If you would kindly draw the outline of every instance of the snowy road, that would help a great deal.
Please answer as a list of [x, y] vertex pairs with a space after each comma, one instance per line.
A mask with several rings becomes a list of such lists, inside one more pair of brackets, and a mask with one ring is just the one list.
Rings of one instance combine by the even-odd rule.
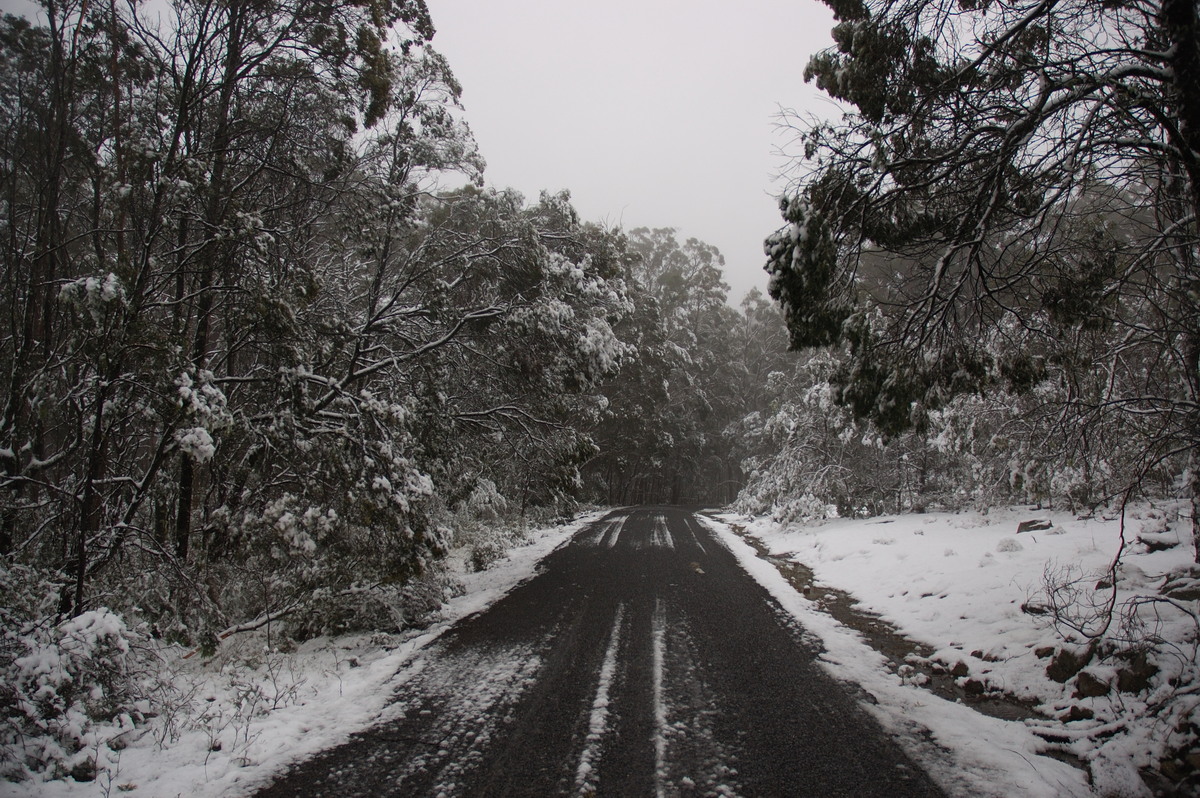
[[816, 666], [813, 652], [793, 625], [710, 532], [689, 513], [673, 508], [644, 508], [613, 513], [579, 532], [571, 543], [545, 559], [543, 572], [479, 615], [464, 620], [400, 672], [391, 719], [289, 771], [258, 796], [678, 796], [933, 796], [942, 794], [861, 709], [845, 689]]

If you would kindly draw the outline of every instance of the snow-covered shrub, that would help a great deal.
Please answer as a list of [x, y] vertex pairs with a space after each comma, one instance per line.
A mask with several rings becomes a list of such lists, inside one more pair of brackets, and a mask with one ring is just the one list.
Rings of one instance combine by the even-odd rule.
[[[1141, 496], [1164, 498], [1188, 493], [1178, 478], [1182, 457], [1147, 456], [1158, 434], [1150, 427], [1133, 431], [1130, 416], [1122, 412], [1091, 412], [1107, 389], [1103, 380], [1089, 376], [1084, 387], [1062, 377], [1051, 362], [1049, 372], [1024, 375], [1035, 382], [1016, 380], [1005, 359], [1012, 341], [1023, 341], [1020, 330], [1008, 329], [992, 345], [997, 370], [988, 377], [986, 390], [931, 395], [909, 407], [910, 423], [885, 435], [847, 405], [846, 366], [837, 350], [815, 350], [796, 359], [791, 367], [770, 373], [762, 403], [725, 431], [740, 442], [747, 480], [734, 509], [751, 514], [769, 514], [808, 494], [837, 506], [839, 515], [848, 517], [915, 510], [979, 510], [1015, 503], [1064, 506], [1074, 512], [1091, 511], [1136, 485]], [[1081, 391], [1094, 397], [1083, 401]]]
[[[740, 513], [769, 514], [781, 521], [815, 520], [832, 516], [863, 517], [935, 505], [959, 505], [971, 503], [975, 495], [958, 496], [958, 487], [940, 483], [941, 461], [950, 457], [926, 446], [921, 436], [911, 433], [885, 438], [867, 424], [854, 418], [837, 400], [837, 389], [831, 380], [838, 363], [830, 353], [822, 353], [799, 362], [792, 373], [772, 372], [768, 381], [767, 392], [774, 397], [768, 411], [750, 413], [725, 432], [739, 438], [748, 454], [741, 465], [748, 478], [734, 506]], [[947, 451], [962, 449], [965, 432], [953, 429], [945, 435]]]
[[[1200, 672], [1200, 615], [1190, 592], [1175, 594], [1173, 587], [1199, 571], [1189, 562], [1183, 569], [1150, 575], [1140, 566], [1118, 559], [1107, 569], [1089, 570], [1075, 564], [1047, 564], [1041, 589], [1029, 602], [1064, 641], [1087, 640], [1086, 655], [1073, 664], [1103, 678], [1107, 697], [1092, 704], [1097, 724], [1095, 730], [1063, 747], [1086, 761], [1097, 783], [1128, 783], [1130, 794], [1149, 794], [1140, 785], [1137, 769], [1157, 769], [1169, 779], [1194, 778], [1194, 759], [1188, 760], [1200, 740], [1200, 703], [1195, 692]], [[1105, 794], [1118, 794], [1110, 786]]]
[[287, 636], [300, 641], [319, 636], [371, 631], [398, 631], [408, 628], [422, 628], [434, 620], [445, 602], [461, 592], [461, 586], [439, 566], [434, 566], [418, 577], [399, 583], [384, 585], [354, 585], [342, 590], [323, 589], [315, 592], [302, 608], [288, 615], [277, 627]]
[[817, 521], [837, 516], [836, 508], [819, 499], [811, 494], [805, 494], [800, 496], [782, 501], [773, 508], [771, 513], [774, 520], [785, 523], [792, 522], [800, 522]]
[[472, 569], [477, 572], [486, 570], [499, 560], [503, 559], [506, 553], [506, 546], [496, 537], [479, 540], [472, 544], [469, 561]]
[[[141, 721], [147, 708], [144, 671], [133, 647], [142, 637], [128, 628], [120, 616], [103, 607], [56, 624], [39, 617], [20, 617], [6, 609], [3, 646], [0, 650], [0, 705], [7, 721], [0, 729], [0, 775], [9, 779], [23, 779], [39, 772], [56, 778], [71, 774], [78, 780], [94, 779], [99, 752], [119, 747], [119, 738]], [[0, 569], [0, 592], [7, 600], [19, 585], [49, 588], [48, 580], [38, 581], [32, 572]]]
[[473, 488], [464, 500], [457, 504], [447, 518], [448, 525], [453, 528], [453, 548], [466, 549], [468, 566], [475, 571], [483, 571], [499, 560], [504, 558], [510, 548], [524, 537], [526, 526], [526, 519], [519, 515], [494, 482], [490, 479], [481, 477], [476, 480]]

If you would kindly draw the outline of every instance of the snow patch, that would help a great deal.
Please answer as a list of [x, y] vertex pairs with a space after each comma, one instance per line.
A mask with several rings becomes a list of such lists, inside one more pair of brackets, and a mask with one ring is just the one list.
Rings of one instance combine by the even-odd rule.
[[665, 515], [659, 514], [655, 516], [651, 539], [652, 546], [667, 548], [673, 550], [675, 546], [673, 538], [669, 530]]
[[[821, 665], [836, 678], [857, 684], [879, 703], [864, 705], [948, 793], [1001, 798], [1018, 794], [1030, 798], [1066, 798], [1092, 795], [1083, 772], [1067, 764], [1039, 755], [1046, 746], [1026, 725], [983, 716], [967, 706], [944, 701], [891, 672], [884, 657], [869, 646], [853, 631], [839, 624], [794, 589], [772, 564], [766, 561], [725, 522], [704, 518], [704, 522], [739, 562], [807, 632], [819, 639]], [[894, 603], [902, 606], [919, 584], [908, 584], [902, 592], [895, 588], [897, 579], [921, 582], [922, 564], [945, 566], [956, 562], [942, 557], [946, 539], [939, 536], [905, 534], [907, 525], [893, 530], [898, 544], [886, 547], [868, 545], [877, 532], [863, 522], [843, 519], [817, 528], [785, 528], [767, 520], [749, 522], [748, 530], [778, 552], [795, 556], [798, 548], [838, 574], [855, 574], [844, 581], [828, 577], [828, 571], [817, 570], [816, 577], [823, 583], [843, 588], [863, 586], [868, 610], [877, 611], [870, 599], [884, 595], [906, 593]], [[896, 549], [912, 541], [935, 544], [937, 556], [902, 569], [895, 568]], [[971, 614], [966, 606], [963, 610], [924, 621], [922, 628], [937, 628], [945, 635], [946, 622]], [[973, 569], [957, 575], [958, 583], [978, 586], [982, 575]], [[949, 628], [973, 628], [979, 621], [963, 618]], [[995, 595], [981, 600], [995, 602]], [[946, 751], [953, 752], [948, 763]]]
[[608, 729], [609, 692], [615, 675], [621, 636], [621, 628], [624, 616], [624, 605], [620, 604], [616, 612], [606, 651], [599, 674], [596, 691], [589, 718], [589, 728], [576, 773], [575, 788], [578, 796], [591, 796], [596, 792], [595, 763], [601, 754], [601, 742]]
[[657, 798], [662, 798], [665, 794], [665, 784], [667, 776], [666, 753], [667, 741], [666, 737], [667, 721], [667, 714], [663, 696], [665, 620], [661, 599], [656, 599], [655, 611], [652, 620], [652, 693], [654, 728], [653, 738], [655, 753], [655, 789]]

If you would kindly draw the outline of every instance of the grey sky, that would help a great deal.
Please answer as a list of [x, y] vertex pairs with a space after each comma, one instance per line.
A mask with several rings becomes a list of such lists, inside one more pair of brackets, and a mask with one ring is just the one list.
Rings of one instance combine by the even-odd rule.
[[488, 164], [487, 180], [495, 186], [512, 186], [534, 200], [541, 189], [569, 189], [583, 218], [625, 226], [676, 227], [681, 238], [697, 237], [721, 249], [735, 301], [753, 286], [765, 287], [761, 240], [780, 224], [775, 196], [783, 186], [772, 179], [784, 163], [776, 151], [786, 140], [774, 122], [780, 105], [828, 116], [833, 106], [801, 77], [811, 54], [830, 45], [831, 15], [817, 0], [587, 0], [427, 0], [438, 32], [433, 45], [446, 56], [463, 87], [466, 115]]

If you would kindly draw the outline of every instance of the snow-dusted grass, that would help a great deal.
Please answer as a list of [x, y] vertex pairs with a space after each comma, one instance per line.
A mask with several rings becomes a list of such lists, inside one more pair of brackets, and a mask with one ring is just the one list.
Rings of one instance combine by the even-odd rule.
[[[806, 526], [728, 515], [722, 519], [761, 541], [775, 555], [801, 562], [814, 571], [816, 599], [824, 585], [847, 591], [906, 635], [936, 652], [922, 666], [967, 668], [967, 679], [1035, 703], [1051, 721], [1010, 722], [989, 718], [905, 683], [896, 666], [867, 648], [856, 633], [839, 625], [801, 595], [727, 525], [711, 524], [728, 547], [802, 624], [821, 639], [826, 664], [834, 674], [860, 684], [881, 703], [873, 709], [884, 723], [919, 741], [913, 729], [925, 729], [935, 745], [953, 751], [953, 768], [937, 764], [945, 758], [916, 751], [951, 793], [1005, 796], [1150, 795], [1136, 772], [1187, 738], [1177, 727], [1199, 722], [1197, 685], [1195, 602], [1143, 605], [1139, 635], [1160, 641], [1148, 656], [1159, 672], [1141, 693], [1121, 693], [1112, 685], [1108, 696], [1076, 697], [1078, 678], [1061, 683], [1048, 678], [1047, 667], [1062, 646], [1085, 651], [1083, 635], [1054, 627], [1047, 615], [1026, 612], [1046, 604], [1045, 587], [1074, 579], [1081, 596], [1103, 600], [1112, 592], [1095, 586], [1106, 578], [1121, 537], [1118, 518], [1079, 519], [1067, 513], [1013, 509], [981, 514], [930, 514], [860, 520], [840, 519]], [[1117, 581], [1117, 607], [1136, 596], [1154, 596], [1165, 575], [1189, 564], [1192, 550], [1182, 531], [1190, 520], [1170, 524], [1165, 537], [1178, 533], [1183, 545], [1150, 554], [1143, 545], [1128, 546]], [[1173, 513], [1143, 507], [1126, 515], [1126, 536], [1131, 545], [1141, 531], [1160, 537]], [[1077, 756], [1090, 767], [1092, 787], [1083, 771], [1038, 754], [1056, 746]], [[1101, 681], [1115, 682], [1118, 661], [1096, 659], [1084, 670]], [[1052, 521], [1051, 529], [1017, 533], [1018, 522], [1035, 518]], [[1108, 635], [1118, 637], [1123, 631], [1114, 624]]]
[[448, 565], [465, 590], [444, 607], [441, 620], [421, 632], [318, 638], [285, 653], [269, 646], [265, 630], [235, 636], [224, 642], [216, 657], [183, 659], [184, 650], [172, 649], [162, 652], [171, 689], [164, 692], [158, 716], [126, 737], [126, 748], [114, 754], [97, 747], [99, 778], [89, 782], [65, 780], [0, 783], [0, 795], [16, 798], [75, 798], [117, 795], [202, 798], [246, 795], [292, 763], [346, 740], [352, 732], [366, 727], [386, 709], [403, 665], [456, 621], [484, 609], [536, 572], [538, 562], [601, 513], [591, 513], [568, 524], [529, 533], [528, 540], [484, 572], [469, 571], [470, 551], [454, 552]]

